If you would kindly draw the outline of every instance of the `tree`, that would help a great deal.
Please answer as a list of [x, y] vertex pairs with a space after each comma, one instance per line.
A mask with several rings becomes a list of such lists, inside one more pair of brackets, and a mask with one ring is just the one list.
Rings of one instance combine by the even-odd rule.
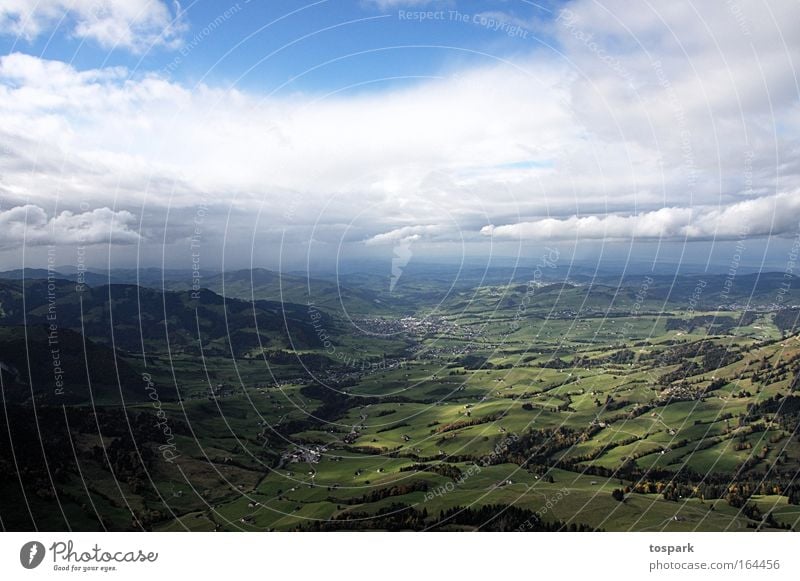
[[624, 500], [624, 491], [618, 488], [613, 490], [611, 494], [614, 499], [620, 502]]

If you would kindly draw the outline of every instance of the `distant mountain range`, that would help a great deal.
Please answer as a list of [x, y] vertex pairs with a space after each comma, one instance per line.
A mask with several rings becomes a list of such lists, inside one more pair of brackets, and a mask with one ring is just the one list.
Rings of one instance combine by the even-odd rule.
[[[227, 299], [239, 299], [245, 301], [266, 301], [278, 304], [313, 305], [345, 318], [378, 315], [409, 315], [455, 298], [456, 294], [478, 287], [524, 284], [534, 279], [538, 284], [557, 283], [591, 287], [596, 292], [606, 293], [610, 290], [628, 289], [635, 293], [646, 284], [648, 300], [686, 304], [692, 300], [696, 307], [715, 308], [721, 305], [787, 306], [800, 304], [800, 284], [792, 284], [792, 278], [780, 272], [751, 272], [741, 269], [735, 275], [699, 273], [690, 274], [636, 273], [597, 271], [585, 266], [505, 267], [486, 268], [418, 263], [402, 272], [392, 292], [389, 287], [389, 272], [374, 271], [372, 264], [364, 272], [312, 277], [295, 273], [282, 273], [260, 268], [205, 274], [199, 280], [199, 286]], [[175, 292], [190, 294], [195, 288], [191, 270], [144, 268], [140, 269], [113, 269], [105, 272], [87, 271], [80, 275], [82, 281], [90, 288], [119, 285], [138, 286], [166, 293]], [[44, 269], [18, 269], [0, 273], [0, 281], [45, 280], [49, 272]], [[49, 274], [61, 281], [75, 281], [80, 278], [75, 269], [66, 267]]]

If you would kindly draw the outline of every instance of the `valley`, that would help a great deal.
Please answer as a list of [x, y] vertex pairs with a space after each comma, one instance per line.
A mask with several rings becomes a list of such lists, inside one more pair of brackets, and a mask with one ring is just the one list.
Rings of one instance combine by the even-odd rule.
[[[494, 274], [488, 282], [454, 284], [410, 276], [392, 295], [381, 281], [360, 284], [358, 292], [326, 280], [307, 286], [288, 276], [291, 300], [280, 302], [281, 274], [260, 275], [264, 288], [237, 289], [230, 297], [219, 286], [195, 299], [176, 282], [167, 290], [121, 283], [76, 290], [72, 280], [59, 279], [55, 300], [47, 300], [47, 279], [0, 280], [0, 356], [4, 413], [0, 420], [0, 491], [7, 500], [0, 515], [7, 530], [72, 527], [77, 530], [443, 530], [718, 531], [796, 529], [800, 513], [800, 390], [800, 337], [797, 330], [800, 292], [780, 292], [780, 276], [742, 277], [726, 291], [724, 276], [633, 276], [620, 280], [526, 280]], [[61, 345], [62, 391], [56, 388], [46, 330], [54, 323]], [[238, 279], [225, 275], [226, 289]]]

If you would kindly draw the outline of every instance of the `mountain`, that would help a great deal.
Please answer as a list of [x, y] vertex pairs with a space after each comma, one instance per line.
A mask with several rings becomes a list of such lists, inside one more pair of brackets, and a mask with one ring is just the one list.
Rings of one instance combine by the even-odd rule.
[[66, 404], [92, 401], [106, 403], [121, 402], [121, 395], [127, 403], [144, 401], [146, 396], [140, 374], [108, 347], [83, 338], [79, 333], [69, 329], [61, 329], [53, 332], [46, 326], [36, 325], [25, 328], [18, 326], [0, 327], [0, 370], [4, 395], [6, 402], [24, 402], [34, 397], [37, 402], [44, 402]]
[[318, 329], [324, 328], [329, 336], [336, 332], [334, 321], [325, 314], [313, 323], [306, 306], [290, 303], [260, 300], [253, 302], [232, 298], [226, 298], [206, 289], [196, 292], [163, 291], [134, 285], [117, 284], [94, 287], [86, 286], [79, 292], [73, 281], [61, 280], [49, 281], [39, 279], [22, 281], [0, 280], [0, 325], [54, 325], [76, 331], [95, 341], [132, 354], [163, 352], [199, 354], [201, 349], [209, 355], [241, 355], [262, 350], [309, 349], [321, 346]]
[[[370, 314], [381, 308], [379, 293], [367, 286], [342, 286], [339, 281], [307, 277], [302, 275], [281, 273], [261, 268], [238, 270], [203, 277], [200, 285], [223, 296], [249, 300], [263, 300], [313, 305], [347, 316]], [[166, 287], [173, 290], [189, 290], [191, 286], [191, 277], [187, 277], [180, 281], [169, 281]]]
[[[47, 269], [33, 268], [26, 268], [22, 269], [16, 269], [0, 272], [0, 279], [12, 280], [33, 279], [47, 279], [49, 272]], [[53, 273], [60, 278], [65, 278], [58, 271]]]

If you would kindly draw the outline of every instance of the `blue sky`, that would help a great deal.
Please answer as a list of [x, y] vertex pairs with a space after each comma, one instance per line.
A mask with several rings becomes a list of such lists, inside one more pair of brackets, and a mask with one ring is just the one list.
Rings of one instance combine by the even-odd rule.
[[[75, 33], [76, 15], [68, 12], [49, 32], [32, 37], [5, 35], [0, 38], [0, 50], [5, 53], [20, 51], [46, 58], [71, 62], [78, 70], [120, 65], [138, 72], [160, 71], [181, 82], [231, 83], [254, 90], [271, 91], [308, 70], [314, 69], [281, 89], [325, 92], [356, 84], [362, 90], [379, 90], [400, 81], [380, 83], [375, 80], [390, 77], [421, 77], [438, 75], [445, 69], [462, 67], [487, 58], [483, 53], [499, 58], [537, 50], [543, 43], [557, 42], [536, 24], [555, 18], [559, 4], [552, 2], [478, 1], [417, 3], [333, 0], [308, 2], [284, 0], [227, 2], [199, 0], [182, 4], [179, 13], [173, 4], [169, 14], [183, 26], [182, 45], [172, 48], [157, 44], [133, 52], [125, 46], [113, 46]], [[494, 18], [501, 10], [509, 28], [497, 29]], [[516, 19], [524, 21], [526, 29], [508, 34]], [[319, 66], [337, 58], [339, 62]]]
[[19, 267], [21, 247], [27, 260], [41, 263], [55, 242], [65, 264], [74, 263], [79, 247], [92, 262], [192, 264], [191, 240], [201, 232], [204, 264], [271, 267], [391, 256], [399, 248], [412, 248], [415, 257], [458, 259], [467, 255], [537, 256], [545, 246], [558, 245], [564, 255], [668, 257], [726, 265], [744, 239], [750, 263], [787, 264], [800, 237], [800, 113], [797, 65], [800, 60], [800, 6], [790, 2], [724, 3], [676, 2], [632, 5], [625, 0], [566, 0], [562, 2], [423, 0], [181, 2], [166, 0], [7, 0], [0, 3], [0, 264]]

